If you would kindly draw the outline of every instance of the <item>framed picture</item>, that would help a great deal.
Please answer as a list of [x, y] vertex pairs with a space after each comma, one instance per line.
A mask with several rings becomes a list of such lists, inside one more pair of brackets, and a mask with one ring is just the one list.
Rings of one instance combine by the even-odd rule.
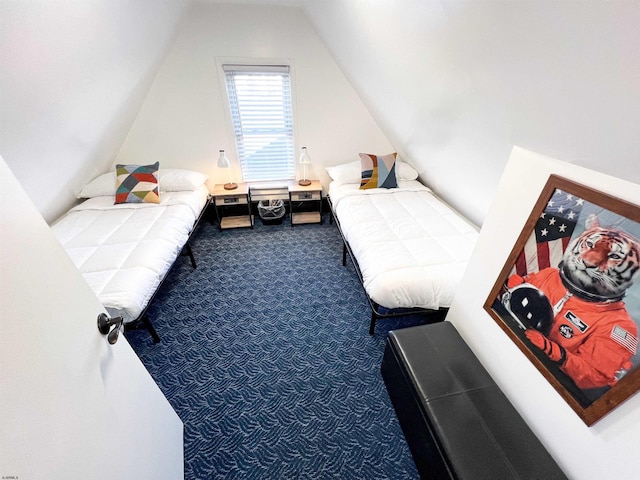
[[552, 174], [545, 186], [483, 307], [589, 427], [640, 389], [640, 355], [638, 351], [638, 332], [640, 328], [640, 207]]

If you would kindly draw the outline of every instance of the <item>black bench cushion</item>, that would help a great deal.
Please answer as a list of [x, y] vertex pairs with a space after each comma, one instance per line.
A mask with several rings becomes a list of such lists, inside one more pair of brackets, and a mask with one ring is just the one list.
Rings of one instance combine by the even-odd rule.
[[516, 479], [555, 479], [566, 478], [557, 465], [480, 363], [450, 322], [432, 324], [390, 332], [382, 365], [382, 374], [416, 464], [423, 478]]

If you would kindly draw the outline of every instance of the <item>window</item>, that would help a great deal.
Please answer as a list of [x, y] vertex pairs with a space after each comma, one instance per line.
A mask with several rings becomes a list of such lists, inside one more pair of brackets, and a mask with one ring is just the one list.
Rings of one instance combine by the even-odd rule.
[[223, 65], [225, 75], [231, 115], [244, 182], [259, 181], [286, 180], [295, 178], [295, 170], [291, 84], [288, 66], [269, 66]]

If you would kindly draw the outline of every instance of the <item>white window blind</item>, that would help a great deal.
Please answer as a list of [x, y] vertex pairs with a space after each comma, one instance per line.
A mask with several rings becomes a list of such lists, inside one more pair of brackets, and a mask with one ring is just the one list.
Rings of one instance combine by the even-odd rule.
[[293, 119], [290, 75], [288, 66], [269, 66], [223, 65], [225, 75], [231, 115], [244, 182], [259, 181], [288, 180], [295, 178], [295, 166], [293, 132]]

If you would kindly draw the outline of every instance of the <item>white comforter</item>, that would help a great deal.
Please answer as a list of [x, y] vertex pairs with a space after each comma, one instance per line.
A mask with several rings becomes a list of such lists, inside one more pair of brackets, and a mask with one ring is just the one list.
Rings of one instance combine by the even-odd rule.
[[357, 260], [363, 279], [364, 288], [371, 299], [380, 305], [391, 309], [415, 307], [433, 309], [450, 306], [455, 292], [473, 250], [478, 234], [475, 228], [439, 199], [426, 187], [417, 181], [399, 181], [399, 188], [359, 190], [359, 184], [330, 184], [329, 195], [343, 234]]
[[196, 191], [162, 192], [160, 204], [143, 203], [114, 205], [114, 196], [92, 198], [73, 208], [52, 226], [52, 230], [99, 299], [111, 315], [122, 315], [126, 323], [135, 320], [141, 313], [185, 244], [199, 214], [206, 204], [208, 192], [205, 186]]

